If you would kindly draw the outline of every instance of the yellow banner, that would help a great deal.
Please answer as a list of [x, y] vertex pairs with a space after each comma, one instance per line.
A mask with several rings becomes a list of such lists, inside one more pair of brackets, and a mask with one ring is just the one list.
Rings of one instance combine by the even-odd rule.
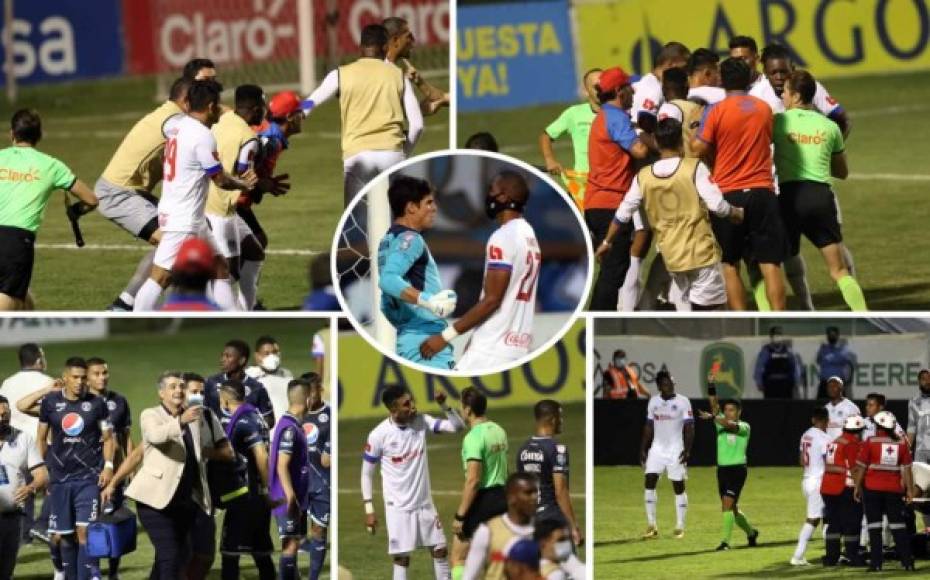
[[665, 42], [678, 41], [693, 49], [703, 47], [726, 54], [731, 36], [747, 35], [756, 39], [760, 52], [766, 44], [777, 42], [789, 48], [797, 65], [823, 77], [929, 69], [930, 65], [930, 9], [926, 0], [696, 0], [689, 2], [678, 0], [620, 0], [609, 2], [587, 0], [576, 4], [577, 31], [583, 69], [621, 65], [624, 69], [645, 73], [651, 70], [653, 57]]
[[557, 344], [527, 364], [506, 372], [473, 378], [453, 378], [422, 373], [405, 366], [382, 354], [357, 333], [344, 333], [339, 336], [339, 418], [352, 418], [383, 416], [387, 413], [380, 400], [384, 387], [400, 384], [406, 385], [420, 404], [432, 402], [438, 392], [444, 392], [457, 401], [462, 388], [475, 386], [483, 390], [492, 406], [530, 405], [544, 398], [551, 398], [563, 402], [584, 400], [585, 366], [584, 321], [577, 321]]

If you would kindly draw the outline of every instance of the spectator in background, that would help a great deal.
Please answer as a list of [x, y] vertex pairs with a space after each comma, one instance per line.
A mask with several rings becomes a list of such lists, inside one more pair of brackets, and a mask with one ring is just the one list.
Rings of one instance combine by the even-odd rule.
[[221, 311], [220, 307], [208, 298], [206, 294], [207, 285], [214, 278], [214, 250], [205, 240], [198, 238], [190, 238], [182, 243], [179, 249], [178, 254], [171, 272], [171, 290], [161, 309], [163, 311]]
[[495, 152], [499, 151], [498, 143], [495, 137], [489, 132], [480, 132], [472, 135], [467, 139], [464, 145], [464, 149], [474, 149]]
[[[924, 368], [918, 372], [919, 393], [908, 402], [908, 416], [906, 432], [909, 446], [913, 451], [915, 461], [919, 462], [930, 463], [930, 369]], [[930, 529], [930, 515], [924, 514], [923, 519], [924, 527]]]
[[798, 356], [792, 351], [790, 342], [784, 337], [781, 326], [773, 326], [770, 330], [770, 342], [762, 347], [755, 363], [754, 378], [757, 388], [762, 391], [765, 399], [791, 399], [797, 397], [797, 391], [801, 381], [801, 365]]
[[[829, 325], [826, 329], [826, 342], [820, 345], [817, 355], [816, 361], [819, 368], [819, 383], [817, 395], [817, 399], [824, 399], [828, 397], [827, 388], [827, 379], [834, 376], [840, 377], [848, 388], [851, 387], [857, 363], [857, 356], [850, 348], [846, 340], [840, 338], [839, 327]], [[851, 395], [851, 390], [847, 393]]]
[[627, 363], [625, 351], [619, 349], [613, 352], [613, 358], [603, 375], [605, 399], [621, 399], [642, 397], [647, 399], [651, 393], [640, 383], [637, 371], [633, 366]]
[[302, 310], [307, 311], [339, 311], [341, 308], [334, 290], [330, 268], [330, 253], [324, 253], [317, 256], [311, 260], [308, 268], [310, 287], [310, 294], [305, 298]]

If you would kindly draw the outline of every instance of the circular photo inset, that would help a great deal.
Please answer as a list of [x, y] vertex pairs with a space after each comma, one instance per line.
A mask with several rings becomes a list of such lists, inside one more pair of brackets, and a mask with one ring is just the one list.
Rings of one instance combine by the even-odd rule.
[[389, 357], [424, 371], [453, 376], [471, 376], [504, 371], [525, 362], [562, 337], [584, 304], [592, 278], [592, 251], [580, 214], [573, 202], [549, 177], [523, 162], [495, 153], [469, 150], [435, 152], [408, 160], [375, 178], [352, 202], [341, 220], [333, 246], [332, 268], [339, 301], [360, 333]]

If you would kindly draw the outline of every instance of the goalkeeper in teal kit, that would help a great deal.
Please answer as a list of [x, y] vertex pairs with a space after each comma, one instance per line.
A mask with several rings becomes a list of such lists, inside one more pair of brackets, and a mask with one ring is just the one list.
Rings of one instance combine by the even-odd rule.
[[423, 358], [420, 353], [420, 344], [432, 335], [443, 333], [450, 325], [444, 320], [454, 312], [457, 298], [454, 291], [442, 289], [437, 267], [420, 232], [432, 227], [436, 214], [436, 204], [431, 186], [427, 181], [409, 176], [398, 176], [392, 180], [387, 193], [394, 222], [378, 245], [379, 286], [382, 292], [380, 310], [397, 331], [396, 353], [407, 360], [427, 366], [446, 369], [454, 368], [453, 350], [450, 345], [429, 359]]

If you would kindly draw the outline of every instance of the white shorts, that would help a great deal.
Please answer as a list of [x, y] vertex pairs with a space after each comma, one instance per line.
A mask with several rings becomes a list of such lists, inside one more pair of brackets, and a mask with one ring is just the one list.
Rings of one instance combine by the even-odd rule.
[[482, 371], [489, 369], [503, 367], [511, 364], [523, 357], [526, 353], [505, 356], [499, 355], [491, 355], [487, 353], [478, 351], [475, 349], [466, 348], [459, 361], [456, 362], [454, 370], [471, 372]]
[[679, 462], [679, 457], [682, 450], [673, 450], [669, 451], [657, 449], [653, 447], [648, 452], [645, 468], [645, 474], [656, 474], [660, 475], [664, 472], [667, 472], [668, 479], [672, 481], [681, 481], [687, 479], [687, 467]]
[[221, 255], [215, 244], [205, 222], [198, 232], [163, 232], [161, 240], [156, 248], [153, 260], [155, 265], [166, 270], [172, 269], [181, 245], [188, 239], [195, 237], [199, 237], [207, 241], [214, 249], [215, 255]]
[[253, 233], [247, 223], [237, 214], [229, 216], [214, 216], [207, 213], [206, 217], [210, 231], [213, 246], [217, 248], [224, 257], [229, 258], [241, 255], [241, 242]]
[[683, 301], [702, 306], [714, 306], [726, 304], [727, 300], [725, 284], [719, 263], [714, 265], [683, 272], [669, 272], [673, 283], [681, 293]]
[[379, 174], [406, 159], [406, 155], [401, 151], [363, 151], [344, 160], [344, 192], [346, 205], [372, 180]]
[[385, 506], [385, 520], [389, 544], [388, 553], [391, 555], [408, 554], [420, 547], [432, 548], [437, 547], [444, 547], [446, 543], [441, 521], [434, 507], [430, 505], [416, 510], [398, 510], [389, 506]]
[[822, 481], [822, 477], [807, 477], [802, 479], [802, 489], [806, 499], [806, 517], [809, 519], [818, 519], [823, 517], [824, 503], [820, 490]]

